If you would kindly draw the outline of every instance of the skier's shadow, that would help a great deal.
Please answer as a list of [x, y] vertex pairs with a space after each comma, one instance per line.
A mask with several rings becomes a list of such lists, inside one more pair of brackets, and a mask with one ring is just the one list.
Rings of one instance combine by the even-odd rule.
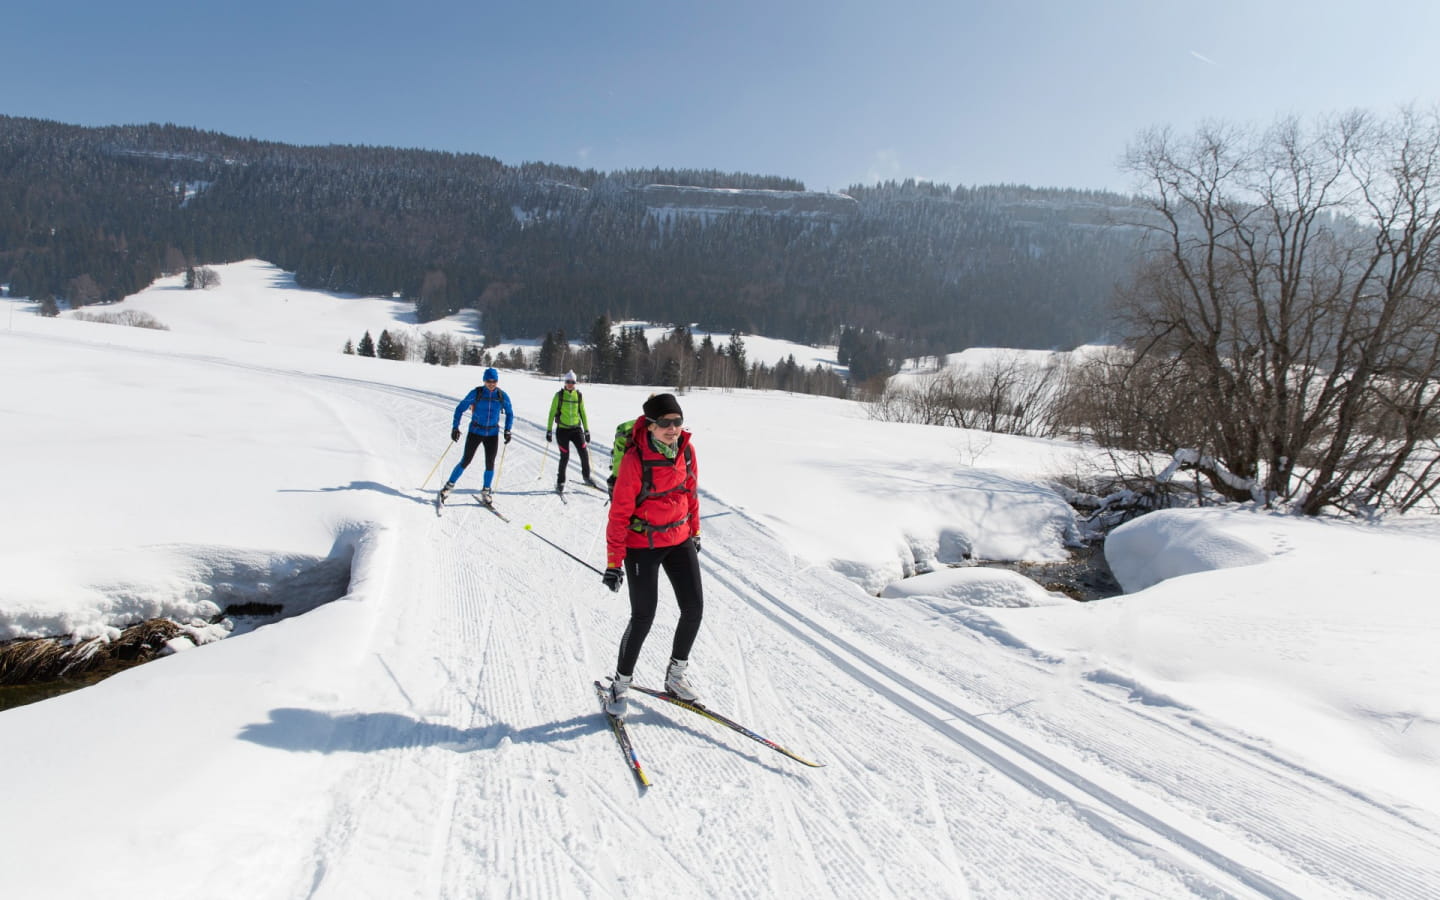
[[507, 739], [512, 743], [560, 743], [609, 729], [602, 717], [585, 715], [520, 729], [503, 722], [475, 728], [458, 728], [449, 724], [430, 722], [398, 713], [340, 713], [298, 708], [279, 708], [269, 711], [269, 721], [245, 725], [238, 734], [239, 738], [259, 745], [292, 752], [311, 752], [327, 754], [339, 752], [375, 752], [401, 748], [440, 747], [459, 752], [494, 749]]
[[353, 481], [348, 484], [329, 487], [310, 488], [278, 489], [278, 493], [325, 493], [345, 491], [369, 491], [406, 500], [424, 505], [433, 505], [433, 494], [426, 493], [418, 496], [414, 493], [373, 481]]
[[[459, 728], [446, 724], [426, 721], [398, 713], [339, 713], [299, 708], [271, 709], [268, 722], [245, 725], [237, 736], [243, 740], [266, 747], [298, 753], [366, 753], [397, 749], [438, 747], [461, 753], [497, 749], [503, 742], [557, 744], [610, 730], [603, 716], [591, 713], [518, 730], [504, 721], [476, 728]], [[626, 721], [668, 726], [702, 742], [752, 760], [773, 773], [790, 776], [794, 773], [765, 761], [760, 757], [729, 745], [710, 733], [694, 728], [658, 710], [646, 709], [638, 716], [629, 716]]]

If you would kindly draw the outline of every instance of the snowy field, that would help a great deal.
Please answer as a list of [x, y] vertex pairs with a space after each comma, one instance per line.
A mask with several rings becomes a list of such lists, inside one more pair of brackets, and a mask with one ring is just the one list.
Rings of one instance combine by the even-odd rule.
[[[471, 466], [442, 518], [430, 498], [457, 454], [447, 442], [453, 408], [480, 373], [340, 355], [344, 340], [408, 325], [403, 304], [305, 291], [268, 265], [220, 266], [221, 287], [192, 293], [165, 282], [108, 310], [144, 309], [170, 332], [38, 317], [24, 300], [0, 308], [0, 639], [41, 634], [104, 635], [147, 615], [194, 621], [197, 638], [221, 598], [270, 590], [299, 612], [316, 600], [292, 579], [331, 560], [350, 566], [348, 594], [299, 616], [172, 655], [71, 694], [0, 713], [0, 897], [236, 898], [563, 897], [1437, 897], [1440, 867], [1439, 523], [1426, 517], [1360, 525], [1226, 509], [1150, 515], [1111, 535], [1106, 554], [1128, 594], [1082, 606], [1004, 570], [948, 566], [966, 558], [1059, 560], [1078, 529], [1046, 480], [1090, 465], [1086, 448], [1055, 442], [870, 421], [855, 403], [796, 395], [704, 390], [681, 396], [701, 472], [706, 612], [691, 671], [710, 706], [825, 766], [812, 770], [674, 706], [639, 702], [629, 725], [654, 786], [639, 788], [599, 712], [591, 682], [611, 672], [628, 605], [546, 540], [603, 567], [603, 494], [551, 494], [556, 459], [542, 432], [555, 381], [504, 371], [518, 420], [495, 487], [506, 523], [474, 503], [482, 466]], [[649, 389], [583, 384], [602, 477], [614, 423], [636, 414]], [[667, 586], [636, 680], [659, 682], [675, 614]], [[460, 316], [443, 327], [474, 333]]]

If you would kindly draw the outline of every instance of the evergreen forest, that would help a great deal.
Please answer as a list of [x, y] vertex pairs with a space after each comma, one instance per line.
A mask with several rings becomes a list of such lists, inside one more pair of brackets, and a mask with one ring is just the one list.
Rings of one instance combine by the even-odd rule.
[[488, 346], [508, 337], [587, 333], [598, 318], [678, 323], [706, 331], [753, 333], [811, 344], [883, 338], [890, 357], [929, 355], [978, 346], [1066, 349], [1104, 337], [1112, 295], [1134, 270], [1143, 211], [1135, 199], [1107, 193], [1014, 186], [955, 187], [910, 181], [851, 187], [842, 194], [807, 193], [802, 183], [786, 177], [700, 170], [637, 170], [605, 172], [538, 163], [512, 166], [482, 155], [364, 146], [294, 146], [169, 125], [86, 127], [0, 115], [0, 279], [15, 295], [77, 307], [116, 301], [168, 274], [199, 266], [259, 257], [293, 272], [303, 287], [408, 298], [425, 322], [471, 306], [480, 310]]

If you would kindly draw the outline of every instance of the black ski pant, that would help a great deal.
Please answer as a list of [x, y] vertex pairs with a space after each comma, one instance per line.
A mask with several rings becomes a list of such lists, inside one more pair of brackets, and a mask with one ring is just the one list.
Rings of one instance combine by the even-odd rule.
[[570, 443], [575, 446], [581, 464], [582, 476], [588, 482], [591, 473], [588, 449], [584, 439], [584, 429], [578, 425], [571, 427], [561, 427], [556, 430], [556, 434], [559, 453], [559, 460], [557, 478], [557, 483], [563, 484], [566, 478], [570, 456]]
[[656, 614], [658, 602], [659, 572], [663, 568], [673, 589], [680, 611], [672, 646], [671, 658], [687, 661], [703, 618], [703, 592], [697, 551], [692, 540], [688, 539], [673, 547], [628, 549], [624, 563], [631, 606], [631, 618], [621, 641], [617, 666], [617, 675], [632, 675]]
[[482, 436], [474, 432], [468, 432], [466, 439], [464, 452], [459, 466], [462, 471], [469, 466], [473, 459], [479, 446], [483, 443], [485, 450], [485, 469], [489, 471], [493, 470], [500, 436], [496, 434]]

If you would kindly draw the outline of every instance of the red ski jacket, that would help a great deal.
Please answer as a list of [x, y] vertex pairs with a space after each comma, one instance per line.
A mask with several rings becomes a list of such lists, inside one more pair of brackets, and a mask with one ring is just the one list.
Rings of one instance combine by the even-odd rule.
[[641, 416], [634, 423], [630, 445], [624, 452], [613, 491], [607, 529], [607, 566], [621, 567], [628, 548], [668, 547], [679, 544], [700, 532], [697, 484], [698, 470], [689, 432], [682, 431], [678, 441], [676, 457], [672, 460], [652, 448], [645, 417]]

